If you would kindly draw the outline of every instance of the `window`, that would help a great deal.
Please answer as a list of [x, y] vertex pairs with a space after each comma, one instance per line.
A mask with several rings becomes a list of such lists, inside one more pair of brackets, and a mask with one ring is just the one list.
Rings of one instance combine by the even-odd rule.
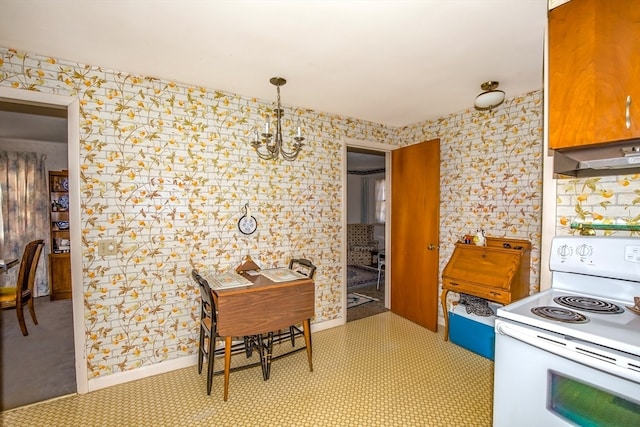
[[377, 223], [385, 223], [386, 219], [386, 193], [385, 178], [380, 178], [375, 180], [375, 219]]

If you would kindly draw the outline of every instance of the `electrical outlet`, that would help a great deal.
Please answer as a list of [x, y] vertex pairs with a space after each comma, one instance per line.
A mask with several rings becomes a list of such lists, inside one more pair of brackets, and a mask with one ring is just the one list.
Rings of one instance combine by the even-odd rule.
[[106, 256], [115, 255], [118, 253], [117, 244], [115, 239], [103, 239], [98, 242], [98, 254], [101, 256]]

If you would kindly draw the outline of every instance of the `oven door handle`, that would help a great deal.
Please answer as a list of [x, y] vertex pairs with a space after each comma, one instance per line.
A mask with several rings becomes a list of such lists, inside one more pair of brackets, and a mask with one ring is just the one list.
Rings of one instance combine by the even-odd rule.
[[559, 339], [550, 334], [497, 320], [495, 326], [495, 332], [516, 339], [542, 350], [550, 352], [565, 358], [585, 365], [635, 382], [640, 383], [640, 362], [616, 353], [585, 345], [575, 340], [567, 339]]

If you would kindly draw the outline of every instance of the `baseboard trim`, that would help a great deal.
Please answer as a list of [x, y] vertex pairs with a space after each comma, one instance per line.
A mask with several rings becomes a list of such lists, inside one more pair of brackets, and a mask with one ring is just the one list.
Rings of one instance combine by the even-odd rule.
[[[135, 369], [128, 371], [116, 373], [102, 377], [99, 377], [88, 381], [88, 392], [95, 391], [104, 388], [156, 375], [170, 372], [175, 370], [197, 365], [197, 355], [192, 355], [161, 362], [156, 364]], [[311, 324], [311, 331], [315, 332], [346, 324], [343, 318]]]
[[124, 372], [121, 372], [94, 379], [88, 381], [88, 390], [89, 392], [116, 385], [121, 384], [140, 379], [192, 366], [197, 365], [197, 355], [192, 355], [174, 359]]
[[339, 326], [342, 326], [346, 324], [346, 319], [344, 318], [337, 318], [339, 319], [335, 319], [313, 324], [311, 326], [311, 330], [312, 332], [316, 332], [328, 329]]

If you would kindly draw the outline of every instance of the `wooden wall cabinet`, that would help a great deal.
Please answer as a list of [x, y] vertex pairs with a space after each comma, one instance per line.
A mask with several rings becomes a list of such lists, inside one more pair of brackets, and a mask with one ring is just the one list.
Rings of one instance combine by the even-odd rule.
[[50, 244], [51, 252], [49, 255], [49, 274], [50, 300], [71, 299], [71, 284], [69, 214], [68, 171], [49, 171], [50, 213]]
[[636, 0], [573, 0], [549, 11], [549, 138], [550, 148], [557, 149], [568, 148], [640, 138], [640, 53], [640, 6]]
[[443, 272], [441, 302], [445, 323], [445, 340], [448, 340], [449, 321], [446, 300], [449, 291], [468, 294], [505, 305], [525, 297], [529, 295], [530, 273], [530, 261], [531, 243], [526, 240], [504, 238], [486, 237], [486, 246], [478, 246], [470, 244], [457, 243], [453, 253]]

